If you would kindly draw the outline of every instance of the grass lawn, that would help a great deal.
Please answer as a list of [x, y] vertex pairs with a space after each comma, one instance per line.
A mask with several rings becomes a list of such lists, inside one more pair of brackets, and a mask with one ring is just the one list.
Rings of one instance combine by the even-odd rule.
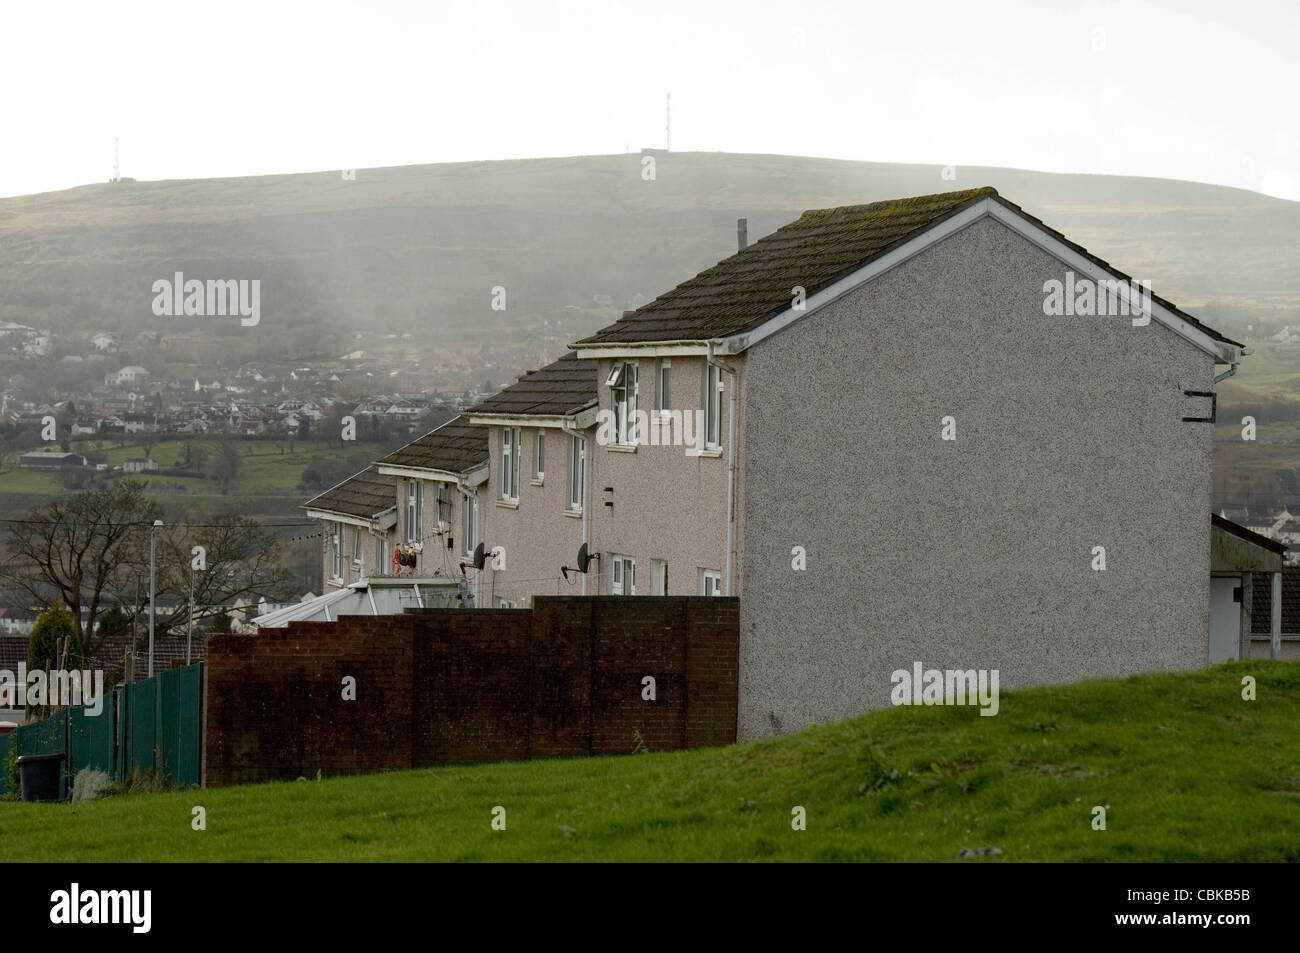
[[[726, 748], [594, 758], [451, 766], [405, 772], [109, 798], [80, 805], [0, 803], [0, 860], [218, 860], [879, 860], [956, 861], [960, 848], [999, 848], [998, 861], [1300, 861], [1300, 663], [1252, 661], [1186, 674], [1164, 674], [1003, 693], [998, 716], [982, 717], [975, 708], [895, 708], [788, 736]], [[1241, 699], [1243, 675], [1257, 679], [1257, 701]], [[506, 830], [494, 831], [489, 823], [494, 806], [506, 808]], [[190, 829], [195, 804], [207, 809], [207, 830]], [[792, 830], [792, 808], [807, 811], [807, 830]], [[1093, 807], [1106, 806], [1106, 830], [1093, 830]]]

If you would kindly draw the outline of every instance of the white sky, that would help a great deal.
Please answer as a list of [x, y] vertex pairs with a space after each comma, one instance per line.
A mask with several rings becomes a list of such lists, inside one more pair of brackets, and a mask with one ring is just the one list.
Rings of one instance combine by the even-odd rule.
[[63, 3], [52, 0], [1, 0], [0, 196], [54, 190], [110, 178], [114, 135], [121, 138], [122, 175], [150, 179], [248, 175], [468, 160], [611, 153], [663, 145], [665, 93], [672, 92], [672, 149], [805, 155], [873, 161], [1002, 166], [1052, 171], [1155, 176], [1230, 185], [1300, 201], [1300, 3], [1295, 0], [1075, 3], [1052, 0], [931, 0], [822, 2], [671, 0], [406, 2], [383, 0]]

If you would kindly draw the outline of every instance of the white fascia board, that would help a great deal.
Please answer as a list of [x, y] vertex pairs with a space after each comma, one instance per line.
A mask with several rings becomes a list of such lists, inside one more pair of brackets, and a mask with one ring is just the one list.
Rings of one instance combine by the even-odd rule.
[[[805, 310], [787, 309], [750, 332], [722, 338], [714, 355], [737, 354], [823, 307], [856, 290], [865, 283], [903, 263], [959, 231], [987, 217], [993, 217], [1067, 265], [1095, 281], [1116, 280], [1127, 295], [1128, 283], [996, 201], [986, 198], [919, 235], [807, 298]], [[1152, 317], [1223, 363], [1238, 363], [1242, 348], [1217, 341], [1152, 299], [1151, 309]]]
[[520, 415], [498, 414], [475, 414], [468, 417], [470, 424], [493, 426], [529, 428], [550, 428], [561, 429], [570, 418], [564, 415]]
[[385, 529], [396, 523], [395, 505], [392, 512], [386, 511], [375, 518], [370, 520], [349, 515], [323, 510], [309, 508], [306, 513], [312, 518], [335, 522], [370, 530], [375, 529]]
[[574, 344], [569, 347], [578, 352], [578, 356], [583, 359], [621, 358], [689, 356], [706, 356], [708, 352], [707, 342], [691, 341], [693, 342], [657, 342], [610, 344]]
[[382, 475], [391, 475], [408, 479], [416, 479], [448, 483], [455, 483], [460, 478], [460, 474], [435, 468], [422, 468], [397, 465], [386, 465], [380, 464], [376, 466]]
[[541, 415], [531, 416], [492, 414], [473, 415], [470, 419], [471, 424], [506, 427], [563, 429], [567, 427], [573, 429], [585, 429], [595, 423], [598, 407], [594, 405], [571, 415]]
[[488, 462], [484, 463], [466, 472], [460, 482], [466, 486], [476, 487], [486, 482], [490, 474], [490, 466]]

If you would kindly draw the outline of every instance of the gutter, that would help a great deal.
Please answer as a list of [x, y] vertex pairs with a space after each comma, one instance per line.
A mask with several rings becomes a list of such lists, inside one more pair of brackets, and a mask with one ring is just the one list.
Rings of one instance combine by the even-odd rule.
[[[573, 428], [567, 423], [562, 423], [561, 428], [564, 433], [582, 441], [582, 450], [584, 462], [584, 478], [581, 522], [582, 526], [582, 543], [588, 546], [588, 552], [590, 556], [589, 524], [590, 508], [590, 494], [592, 462], [591, 456], [588, 452], [588, 443], [586, 435], [582, 432]], [[588, 572], [582, 572], [582, 595], [586, 596], [588, 592]]]
[[[715, 341], [709, 341], [706, 359], [708, 364], [732, 376], [729, 391], [728, 460], [727, 518], [726, 565], [725, 575], [726, 585], [724, 596], [734, 596], [735, 584], [735, 533], [736, 529], [735, 504], [737, 477], [736, 454], [737, 381], [735, 369], [720, 361], [714, 355]], [[706, 395], [707, 399], [711, 400], [713, 395]]]

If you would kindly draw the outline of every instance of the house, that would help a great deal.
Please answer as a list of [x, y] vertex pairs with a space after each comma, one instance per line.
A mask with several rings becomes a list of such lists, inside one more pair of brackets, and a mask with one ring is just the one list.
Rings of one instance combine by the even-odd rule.
[[[617, 417], [615, 438], [591, 456], [592, 483], [614, 505], [592, 521], [592, 545], [614, 565], [666, 559], [669, 590], [696, 573], [702, 589], [741, 595], [740, 737], [747, 738], [838, 719], [890, 703], [891, 672], [914, 667], [999, 670], [1003, 687], [1204, 666], [1209, 659], [1209, 620], [1210, 400], [1217, 364], [1237, 366], [1243, 348], [1158, 296], [1134, 294], [1131, 279], [988, 188], [811, 212], [574, 345], [577, 355], [597, 359], [602, 405]], [[642, 445], [628, 429], [641, 410], [703, 410], [703, 447], [687, 458], [680, 447]], [[1078, 279], [1077, 314], [1052, 316], [1052, 293]], [[1111, 314], [1096, 317], [1099, 293]]]
[[390, 572], [396, 541], [395, 527], [397, 522], [396, 480], [379, 472], [374, 465], [309, 500], [304, 506], [309, 517], [322, 520], [324, 525], [323, 574], [327, 590], [343, 588], [368, 577]]
[[1205, 666], [1211, 657], [1211, 569], [1240, 578], [1271, 572], [1276, 551], [1251, 541], [1246, 563], [1211, 564], [1210, 440], [1213, 386], [1239, 364], [1244, 349], [987, 188], [809, 212], [572, 346], [573, 352], [470, 408], [460, 419], [485, 431], [486, 461], [467, 482], [464, 466], [401, 460], [412, 444], [377, 465], [400, 480], [398, 495], [414, 524], [402, 534], [426, 547], [437, 535], [420, 514], [430, 483], [458, 488], [463, 509], [477, 500], [483, 555], [471, 560], [479, 605], [521, 605], [542, 592], [741, 596], [739, 738], [746, 739], [845, 718], [891, 704], [892, 672], [914, 668], [998, 670], [1002, 688]]
[[25, 469], [57, 470], [83, 468], [86, 466], [86, 459], [83, 455], [72, 453], [42, 451], [34, 451], [21, 454], [18, 467]]
[[488, 428], [473, 424], [464, 417], [457, 417], [375, 462], [380, 474], [395, 479], [395, 502], [398, 512], [397, 549], [415, 564], [405, 570], [419, 576], [457, 576], [466, 580], [464, 595], [475, 605], [481, 605], [481, 567], [473, 567], [470, 561], [483, 538], [481, 529], [488, 476]]
[[[1209, 664], [1215, 664], [1254, 657], [1283, 658], [1282, 615], [1272, 616], [1273, 594], [1283, 592], [1286, 545], [1218, 515], [1212, 517]], [[1285, 638], [1291, 657], [1300, 657], [1300, 637], [1293, 628]], [[1294, 624], [1297, 620], [1288, 616], [1286, 623]], [[1285, 597], [1277, 603], [1284, 605]]]
[[590, 539], [590, 507], [586, 468], [597, 412], [598, 393], [595, 361], [579, 359], [572, 351], [546, 367], [532, 372], [465, 412], [469, 422], [487, 428], [488, 484], [482, 491], [484, 548], [498, 556], [488, 565], [494, 607], [524, 607], [535, 594], [597, 594], [586, 574], [566, 569], [577, 566], [579, 548]]
[[157, 462], [151, 458], [132, 458], [124, 461], [122, 465], [122, 469], [124, 473], [139, 473], [156, 471], [158, 468]]
[[149, 372], [143, 367], [136, 365], [126, 366], [115, 372], [111, 372], [105, 376], [105, 385], [110, 386], [117, 386], [147, 382], [149, 378]]

